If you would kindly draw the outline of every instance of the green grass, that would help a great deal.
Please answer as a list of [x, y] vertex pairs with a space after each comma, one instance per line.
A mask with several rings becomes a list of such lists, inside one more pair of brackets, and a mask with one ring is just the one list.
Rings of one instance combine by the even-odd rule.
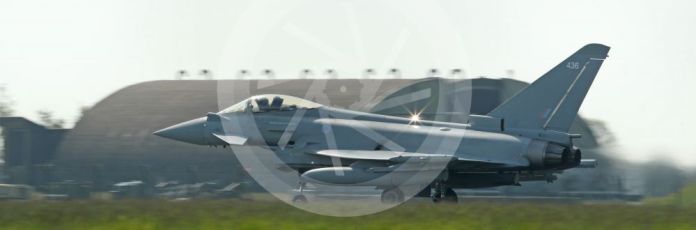
[[359, 217], [342, 218], [317, 215], [302, 211], [279, 201], [201, 200], [176, 202], [151, 200], [152, 201], [70, 201], [60, 202], [36, 201], [0, 202], [0, 229], [264, 229], [475, 229], [479, 230], [492, 229], [643, 229], [696, 229], [696, 206], [646, 205], [597, 204], [593, 205], [574, 204], [528, 203], [475, 202], [457, 205], [445, 204], [432, 204], [424, 202], [408, 203], [382, 213]]
[[679, 192], [666, 196], [662, 197], [649, 198], [644, 201], [648, 204], [659, 205], [666, 205], [689, 206], [696, 206], [696, 183], [692, 183], [682, 188]]

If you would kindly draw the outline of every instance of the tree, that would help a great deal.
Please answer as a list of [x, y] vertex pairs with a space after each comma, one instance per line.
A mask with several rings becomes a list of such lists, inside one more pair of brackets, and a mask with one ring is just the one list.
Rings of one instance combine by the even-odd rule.
[[0, 117], [8, 116], [12, 116], [14, 112], [12, 108], [13, 102], [10, 97], [6, 94], [6, 89], [4, 85], [0, 85]]
[[592, 119], [588, 119], [586, 118], [585, 120], [587, 124], [590, 128], [597, 141], [600, 145], [603, 145], [608, 146], [613, 144], [616, 143], [616, 138], [614, 134], [609, 128], [606, 122], [600, 120]]
[[[13, 103], [9, 96], [7, 96], [6, 91], [6, 89], [4, 85], [0, 85], [0, 117], [11, 116], [12, 116], [14, 111], [13, 111], [12, 107]], [[1, 126], [0, 129], [0, 161], [1, 163], [3, 158], [4, 160], [4, 134]]]
[[40, 110], [36, 113], [39, 117], [41, 123], [47, 127], [52, 128], [63, 128], [65, 124], [65, 120], [61, 119], [54, 118], [53, 113], [50, 111], [44, 110]]
[[[663, 196], [677, 192], [687, 183], [687, 175], [684, 171], [680, 169], [672, 162], [667, 159], [661, 158], [656, 158], [640, 165], [640, 170], [644, 183], [644, 194], [650, 196]], [[659, 153], [654, 156], [664, 156], [670, 154], [664, 153]]]

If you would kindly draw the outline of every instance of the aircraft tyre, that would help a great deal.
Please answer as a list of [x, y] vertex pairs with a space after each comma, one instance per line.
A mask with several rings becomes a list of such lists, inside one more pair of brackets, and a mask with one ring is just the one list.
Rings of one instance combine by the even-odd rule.
[[457, 195], [452, 188], [447, 188], [445, 191], [444, 196], [442, 200], [443, 203], [457, 203], [458, 201], [458, 197]]
[[450, 188], [446, 188], [445, 187], [444, 192], [440, 192], [433, 194], [432, 199], [433, 203], [458, 203], [458, 197], [454, 190]]
[[307, 198], [303, 195], [297, 195], [293, 197], [292, 202], [296, 204], [301, 204], [306, 203], [308, 202]]
[[397, 188], [390, 188], [382, 191], [381, 198], [381, 202], [385, 204], [394, 204], [399, 203], [404, 201], [404, 196], [402, 191]]

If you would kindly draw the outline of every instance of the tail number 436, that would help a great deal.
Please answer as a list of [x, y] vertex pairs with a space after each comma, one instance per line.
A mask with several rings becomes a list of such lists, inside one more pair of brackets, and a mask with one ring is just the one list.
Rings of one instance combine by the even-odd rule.
[[567, 68], [570, 69], [579, 69], [580, 67], [580, 63], [578, 62], [568, 62], [566, 65]]

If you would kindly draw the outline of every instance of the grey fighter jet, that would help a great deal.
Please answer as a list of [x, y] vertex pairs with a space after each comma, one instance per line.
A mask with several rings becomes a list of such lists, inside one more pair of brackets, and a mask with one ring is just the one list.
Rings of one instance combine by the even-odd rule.
[[[518, 184], [523, 181], [542, 180], [551, 181], [555, 179], [554, 173], [577, 167], [593, 167], [596, 161], [582, 158], [581, 151], [573, 145], [573, 139], [581, 137], [567, 132], [577, 115], [579, 108], [610, 48], [600, 44], [587, 44], [527, 87], [486, 115], [470, 115], [468, 124], [422, 120], [415, 114], [411, 117], [396, 117], [355, 111], [325, 106], [300, 98], [282, 95], [260, 95], [249, 98], [219, 112], [171, 126], [153, 133], [158, 136], [199, 145], [230, 146], [234, 150], [235, 146], [261, 146], [273, 150], [282, 161], [300, 174], [300, 193], [305, 183], [341, 185], [372, 186], [382, 190], [382, 202], [399, 202], [405, 199], [404, 188], [416, 187], [418, 195], [431, 196], [434, 201], [457, 201], [454, 188], [476, 188]], [[301, 194], [294, 198], [298, 201], [306, 201]]]

